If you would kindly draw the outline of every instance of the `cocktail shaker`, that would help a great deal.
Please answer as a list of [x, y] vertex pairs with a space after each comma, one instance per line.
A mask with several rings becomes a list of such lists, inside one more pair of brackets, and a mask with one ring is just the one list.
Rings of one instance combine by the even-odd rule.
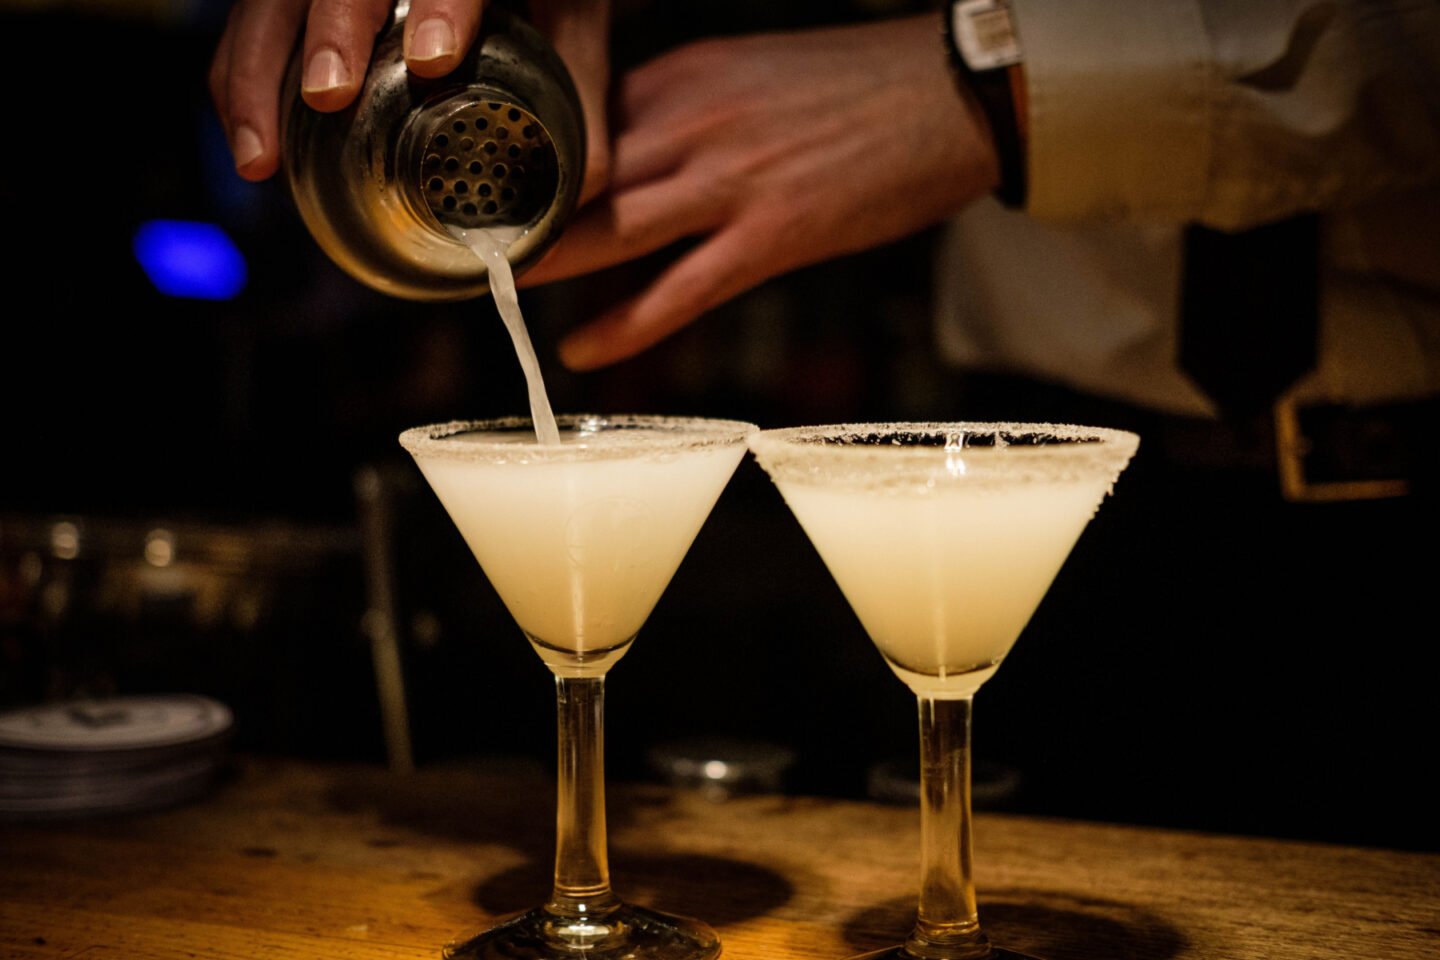
[[296, 205], [310, 232], [328, 255], [354, 278], [389, 295], [415, 300], [459, 300], [484, 294], [489, 288], [486, 265], [454, 235], [453, 228], [508, 227], [523, 230], [507, 253], [516, 274], [534, 262], [557, 238], [577, 203], [585, 166], [585, 127], [578, 95], [563, 61], [532, 26], [497, 3], [487, 4], [479, 37], [460, 66], [445, 77], [425, 80], [408, 72], [402, 56], [402, 36], [409, 0], [400, 0], [389, 23], [379, 34], [364, 85], [353, 105], [330, 115], [314, 111], [301, 101], [299, 52], [288, 68], [282, 114], [283, 165]]

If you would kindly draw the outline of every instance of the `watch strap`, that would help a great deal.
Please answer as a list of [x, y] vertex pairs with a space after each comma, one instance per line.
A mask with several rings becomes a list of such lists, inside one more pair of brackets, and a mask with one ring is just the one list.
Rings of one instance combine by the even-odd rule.
[[959, 82], [975, 96], [990, 126], [1000, 170], [1000, 183], [994, 193], [1008, 207], [1023, 208], [1027, 192], [1027, 178], [1025, 140], [1017, 107], [1023, 100], [1023, 52], [1007, 0], [950, 0], [945, 5], [944, 32], [950, 62]]

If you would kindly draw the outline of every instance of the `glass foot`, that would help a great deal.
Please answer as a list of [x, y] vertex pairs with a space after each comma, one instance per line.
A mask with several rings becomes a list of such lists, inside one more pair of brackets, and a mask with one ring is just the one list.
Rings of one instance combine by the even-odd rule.
[[953, 954], [943, 952], [921, 955], [914, 953], [903, 943], [854, 957], [850, 960], [1037, 960], [1034, 956], [986, 944], [982, 944], [967, 948]]
[[604, 916], [577, 920], [555, 914], [541, 906], [463, 942], [447, 946], [442, 953], [445, 960], [645, 960], [711, 960], [719, 955], [722, 945], [713, 929], [698, 921], [622, 904]]

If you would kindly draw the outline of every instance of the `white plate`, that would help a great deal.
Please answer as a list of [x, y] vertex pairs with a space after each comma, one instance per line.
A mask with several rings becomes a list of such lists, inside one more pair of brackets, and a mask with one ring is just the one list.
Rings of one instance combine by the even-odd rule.
[[0, 713], [0, 747], [34, 750], [79, 751], [129, 750], [192, 744], [227, 732], [233, 724], [233, 715], [227, 706], [207, 697], [185, 694], [172, 695], [117, 697], [103, 700], [69, 701]]

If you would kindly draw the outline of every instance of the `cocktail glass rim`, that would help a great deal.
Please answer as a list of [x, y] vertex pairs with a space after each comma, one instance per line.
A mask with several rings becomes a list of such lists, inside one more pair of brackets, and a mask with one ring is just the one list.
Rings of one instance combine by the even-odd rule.
[[[842, 423], [762, 429], [749, 436], [748, 445], [759, 460], [784, 466], [806, 462], [833, 461], [856, 466], [871, 463], [925, 466], [959, 453], [979, 467], [1011, 473], [1054, 473], [1059, 479], [1070, 475], [1074, 468], [1092, 464], [1099, 469], [1117, 460], [1122, 467], [1137, 450], [1140, 437], [1132, 432], [1114, 428], [1040, 422], [982, 421], [904, 421]], [[1005, 444], [975, 444], [975, 439], [998, 435], [1015, 437]], [[901, 437], [926, 437], [937, 441], [920, 444], [898, 442]], [[847, 442], [852, 438], [865, 438], [866, 442]]]
[[[532, 437], [522, 439], [519, 435], [534, 428], [528, 416], [508, 416], [484, 419], [455, 420], [410, 428], [401, 433], [398, 441], [412, 456], [488, 462], [570, 462], [628, 458], [694, 450], [712, 446], [730, 446], [747, 440], [760, 429], [754, 424], [743, 421], [693, 416], [573, 413], [555, 416], [564, 438], [571, 435], [577, 439], [558, 445], [544, 445]], [[456, 436], [501, 431], [516, 434], [499, 441], [469, 436], [463, 443], [455, 442]], [[624, 442], [633, 436], [635, 443]]]

